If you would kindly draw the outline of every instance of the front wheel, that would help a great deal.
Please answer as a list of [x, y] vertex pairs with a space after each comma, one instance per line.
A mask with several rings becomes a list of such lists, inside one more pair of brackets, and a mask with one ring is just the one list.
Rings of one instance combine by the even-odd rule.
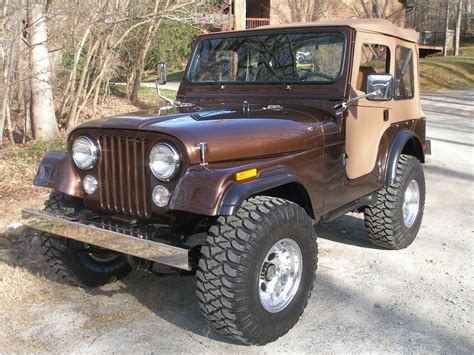
[[423, 171], [420, 162], [415, 157], [406, 155], [401, 155], [398, 162], [395, 180], [391, 185], [380, 190], [377, 195], [377, 200], [375, 204], [365, 209], [365, 222], [369, 239], [373, 244], [388, 249], [402, 249], [408, 247], [415, 239], [421, 224], [424, 210], [425, 196], [425, 181]]
[[[131, 271], [131, 268], [122, 255], [103, 249], [95, 247], [76, 241], [42, 232], [40, 236], [42, 250], [50, 266], [59, 277], [68, 282], [74, 284], [82, 284], [91, 287], [97, 287], [114, 281], [124, 277]], [[58, 192], [52, 192], [49, 198], [45, 203], [45, 211], [62, 214], [66, 213], [75, 212], [83, 208], [82, 202], [78, 199], [72, 197]]]
[[316, 235], [310, 218], [302, 208], [291, 202], [277, 198], [259, 196], [246, 201], [235, 216], [220, 217], [210, 231], [203, 249], [197, 274], [197, 294], [202, 312], [211, 326], [219, 332], [242, 343], [263, 345], [275, 340], [289, 331], [298, 320], [306, 306], [312, 290], [317, 262], [317, 252]]

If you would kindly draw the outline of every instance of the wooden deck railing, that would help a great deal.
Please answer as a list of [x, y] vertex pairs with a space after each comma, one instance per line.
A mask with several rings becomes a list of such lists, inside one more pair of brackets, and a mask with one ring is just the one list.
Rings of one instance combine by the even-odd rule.
[[270, 23], [270, 19], [268, 18], [246, 18], [246, 27], [247, 29], [251, 29], [263, 26], [269, 25]]

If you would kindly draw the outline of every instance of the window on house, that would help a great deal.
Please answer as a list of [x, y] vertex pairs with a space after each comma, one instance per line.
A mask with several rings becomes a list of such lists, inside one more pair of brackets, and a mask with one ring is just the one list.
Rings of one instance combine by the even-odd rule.
[[413, 56], [413, 50], [408, 48], [397, 46], [396, 50], [395, 67], [395, 100], [412, 99], [414, 96], [414, 79]]
[[384, 45], [374, 44], [363, 44], [361, 56], [361, 60], [360, 64], [358, 77], [357, 82], [356, 89], [360, 91], [365, 91], [366, 89], [367, 79], [370, 74], [379, 73], [390, 73], [390, 51], [388, 47]]

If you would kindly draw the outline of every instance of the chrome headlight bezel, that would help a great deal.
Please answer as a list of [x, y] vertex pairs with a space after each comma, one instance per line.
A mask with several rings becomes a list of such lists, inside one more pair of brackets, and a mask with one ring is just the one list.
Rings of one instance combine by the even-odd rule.
[[[178, 150], [171, 144], [162, 142], [155, 145], [151, 150], [149, 156], [149, 166], [152, 173], [158, 180], [165, 182], [170, 181], [178, 175], [181, 166], [182, 160]], [[154, 162], [153, 157], [156, 151], [162, 148], [168, 151], [169, 155], [168, 156], [172, 161], [174, 166], [173, 170], [169, 173], [165, 174], [161, 174], [152, 167]]]
[[[92, 169], [96, 166], [98, 159], [98, 146], [90, 137], [86, 136], [79, 136], [75, 138], [71, 146], [71, 153], [73, 160], [75, 164], [79, 169], [87, 171]], [[87, 162], [80, 162], [77, 156], [77, 148], [75, 148], [79, 141], [85, 142], [88, 146], [89, 152], [90, 152]]]

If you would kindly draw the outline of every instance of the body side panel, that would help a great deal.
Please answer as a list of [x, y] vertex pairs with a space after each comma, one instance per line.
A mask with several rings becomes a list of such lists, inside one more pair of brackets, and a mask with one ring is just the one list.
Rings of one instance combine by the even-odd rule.
[[[415, 90], [413, 99], [403, 100], [392, 100], [384, 102], [372, 101], [365, 99], [360, 100], [349, 108], [346, 118], [346, 150], [348, 157], [346, 172], [348, 178], [355, 179], [371, 172], [376, 163], [378, 146], [384, 133], [391, 125], [404, 121], [417, 119], [421, 117], [418, 69], [418, 54], [416, 48], [416, 44], [391, 37], [358, 32], [355, 44], [354, 57], [354, 66], [351, 80], [352, 84], [350, 97], [354, 97], [364, 93], [355, 89], [355, 85], [359, 76], [358, 70], [361, 57], [361, 48], [364, 43], [368, 43], [386, 45], [390, 50], [390, 74], [394, 75], [396, 47], [401, 46], [412, 49], [414, 65], [414, 84]], [[384, 120], [384, 110], [388, 110], [388, 120]]]

